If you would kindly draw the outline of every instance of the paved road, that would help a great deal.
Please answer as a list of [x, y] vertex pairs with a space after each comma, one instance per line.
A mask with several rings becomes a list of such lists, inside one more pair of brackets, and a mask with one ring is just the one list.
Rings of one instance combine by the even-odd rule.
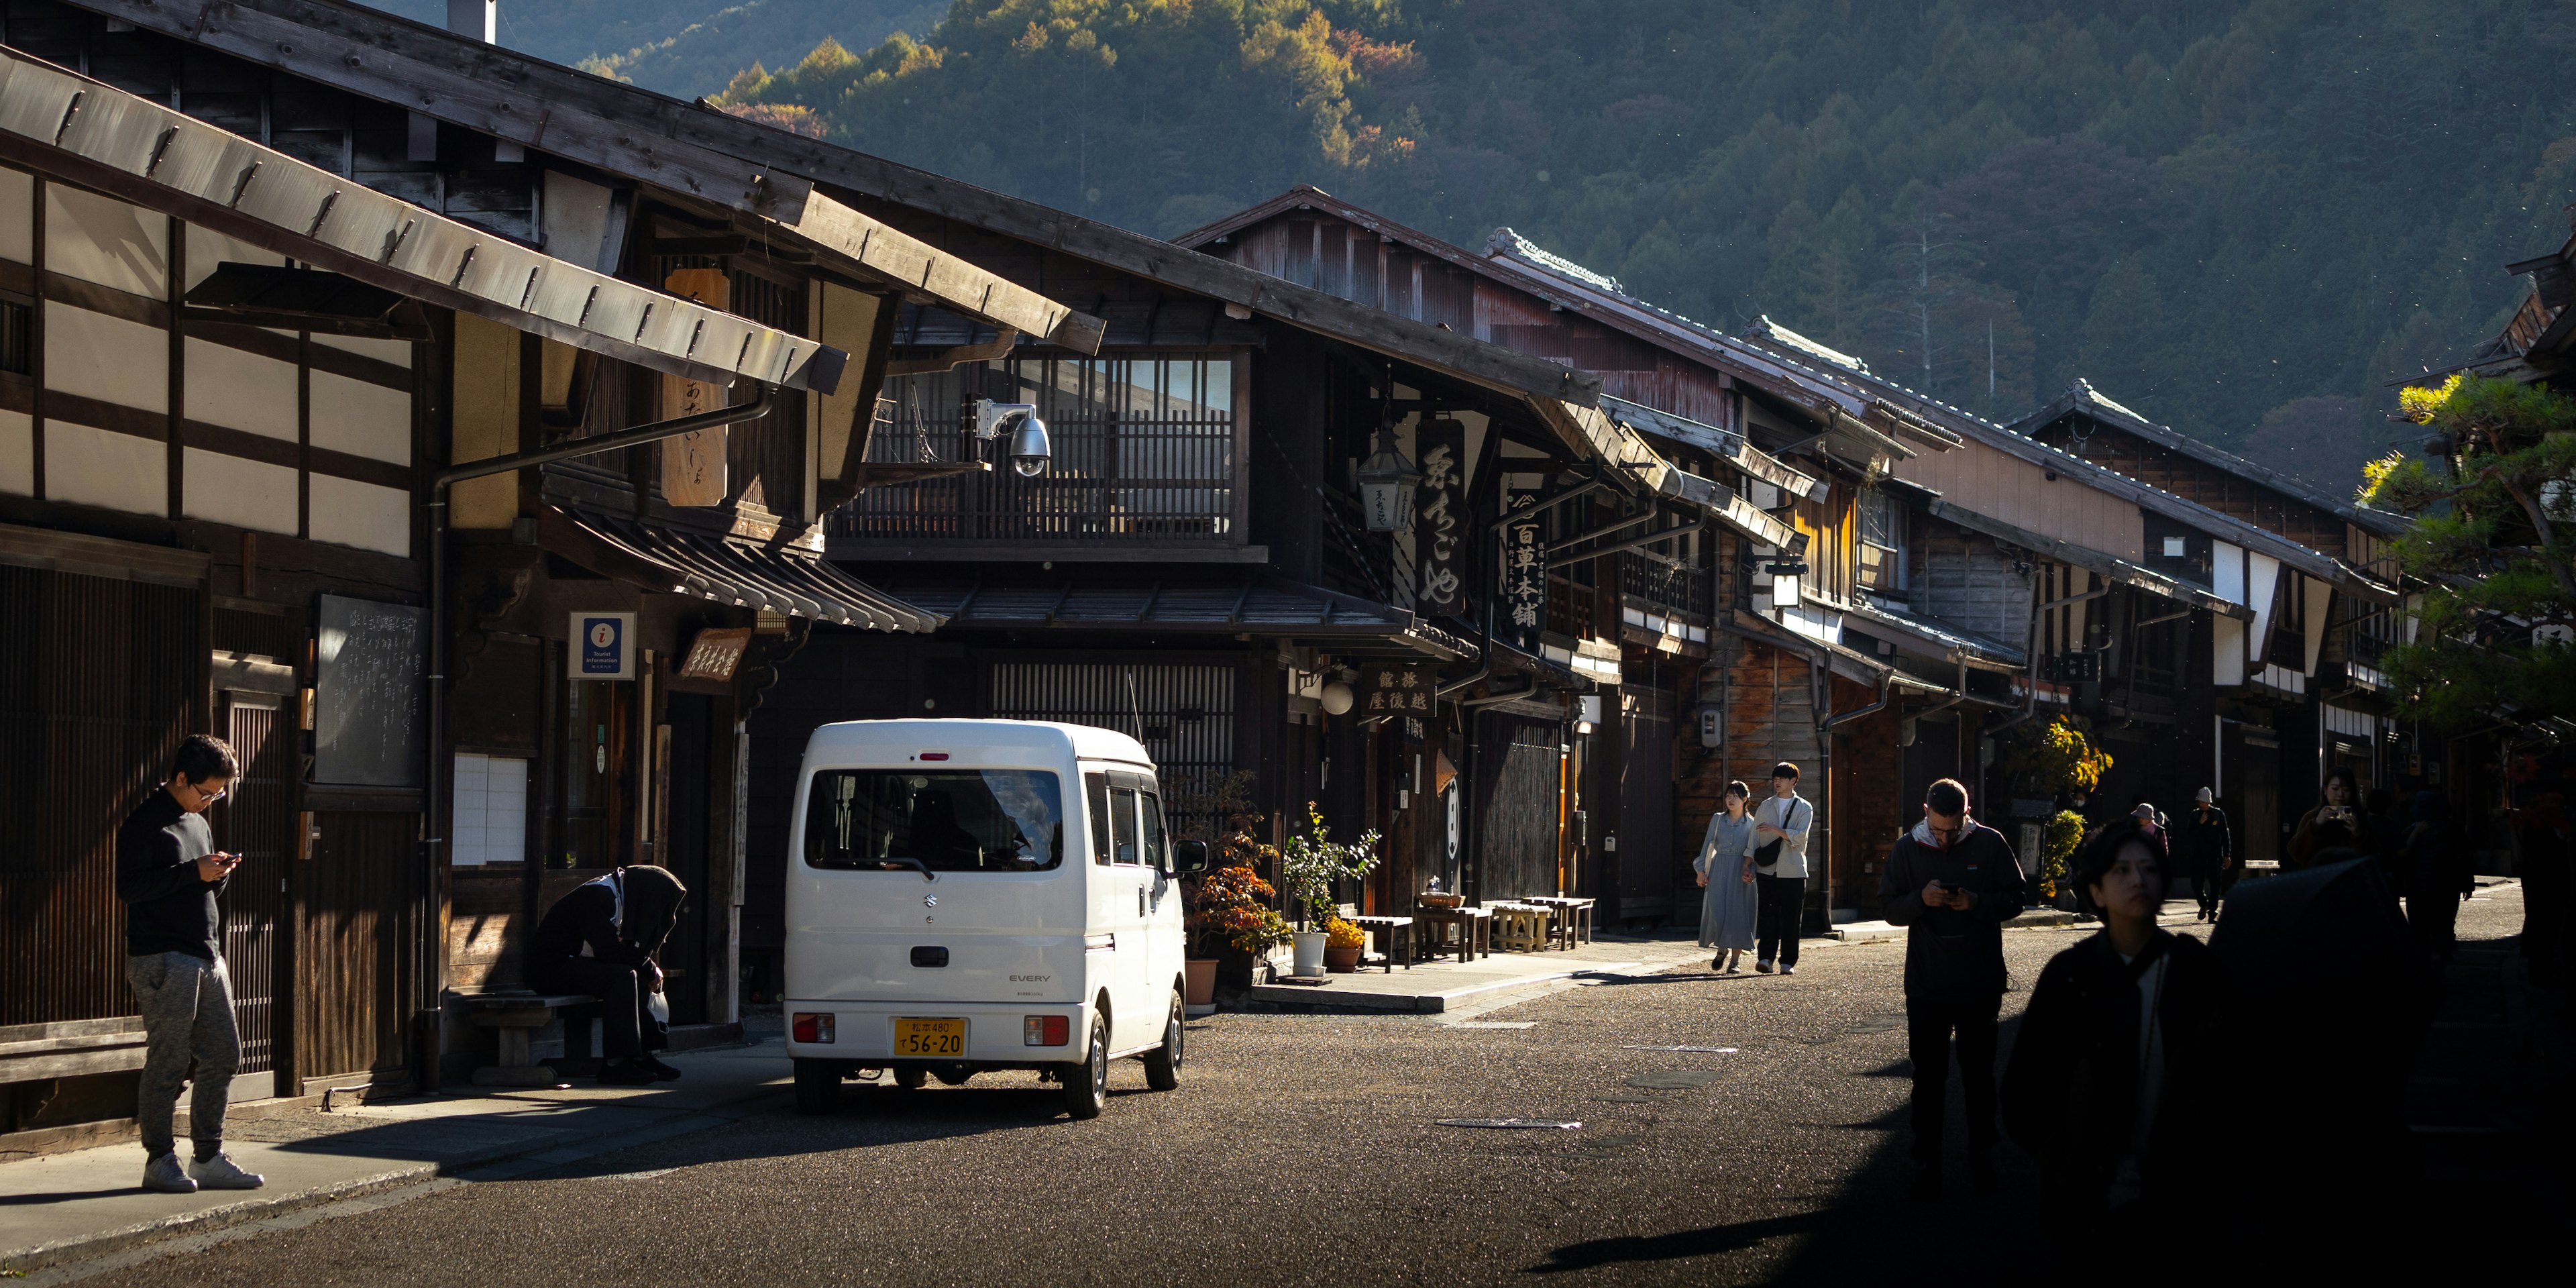
[[[86, 1280], [93, 1284], [319, 1285], [324, 1284], [633, 1284], [698, 1282], [1364, 1284], [1396, 1281], [1471, 1284], [1523, 1277], [1574, 1282], [1730, 1284], [1904, 1273], [1932, 1248], [1947, 1248], [1968, 1282], [2065, 1277], [2038, 1257], [2024, 1221], [2034, 1176], [2008, 1149], [2004, 1196], [1973, 1196], [1962, 1183], [1938, 1206], [1907, 1203], [1902, 1117], [1907, 1081], [1898, 974], [1901, 944], [1812, 948], [1797, 977], [1714, 977], [1694, 969], [1570, 989], [1476, 1017], [1476, 1028], [1427, 1017], [1228, 1015], [1197, 1024], [1181, 1091], [1151, 1094], [1134, 1064], [1119, 1069], [1105, 1116], [1074, 1124], [1027, 1075], [990, 1075], [963, 1089], [852, 1089], [835, 1118], [801, 1119], [782, 1105], [727, 1127], [512, 1180], [456, 1186], [398, 1205], [242, 1240]], [[2006, 940], [2018, 980], [2081, 932], [2014, 931]], [[2481, 898], [2462, 917], [2464, 936], [2490, 940], [2512, 932], [2519, 900]], [[1460, 1116], [1580, 1119], [1576, 1131], [1469, 1131], [1433, 1125]], [[1735, 1047], [1732, 1053], [1657, 1051], [1670, 1046]]]

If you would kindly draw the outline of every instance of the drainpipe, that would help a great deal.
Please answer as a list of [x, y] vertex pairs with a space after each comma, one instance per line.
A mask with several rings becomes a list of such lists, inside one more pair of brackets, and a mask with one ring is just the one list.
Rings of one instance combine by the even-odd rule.
[[[2124, 688], [2125, 696], [2124, 705], [2131, 713], [2123, 722], [2123, 727], [2135, 724], [2134, 706], [2137, 672], [2135, 654], [2139, 646], [2136, 641], [2139, 632], [2148, 627], [2189, 617], [2194, 610], [2188, 607], [2179, 611], [2130, 623], [2127, 633], [2130, 643], [2126, 646], [2130, 654], [2125, 660], [2128, 672]], [[2322, 756], [2322, 742], [2320, 733], [2320, 753]]]
[[424, 995], [421, 1089], [434, 1093], [438, 1089], [446, 947], [436, 922], [444, 886], [445, 827], [448, 823], [447, 774], [444, 766], [447, 617], [445, 538], [448, 532], [449, 492], [455, 483], [573, 458], [655, 442], [682, 434], [759, 418], [771, 410], [774, 390], [760, 382], [750, 402], [654, 423], [611, 434], [571, 440], [560, 445], [453, 465], [435, 474], [431, 479], [428, 594], [429, 600], [428, 746], [423, 810], [427, 864], [423, 898], [417, 916], [420, 949], [419, 974]]
[[1983, 736], [1991, 738], [2003, 730], [2028, 720], [2035, 714], [2037, 699], [2037, 680], [2041, 661], [2038, 647], [2042, 615], [2054, 610], [2107, 595], [2115, 584], [2107, 582], [2085, 592], [2035, 605], [2027, 635], [2026, 651], [2028, 656], [2027, 697], [2022, 711], [1985, 729]]

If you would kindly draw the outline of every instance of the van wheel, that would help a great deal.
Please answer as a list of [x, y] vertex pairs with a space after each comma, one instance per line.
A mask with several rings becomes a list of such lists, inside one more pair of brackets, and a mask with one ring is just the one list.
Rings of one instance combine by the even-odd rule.
[[800, 1058], [793, 1061], [795, 1101], [798, 1112], [809, 1115], [820, 1115], [832, 1113], [839, 1100], [843, 1070], [837, 1062]]
[[1184, 1059], [1185, 1030], [1182, 996], [1176, 992], [1172, 999], [1161, 1046], [1146, 1053], [1142, 1059], [1149, 1087], [1156, 1091], [1169, 1091], [1177, 1088], [1179, 1071]]
[[905, 1066], [894, 1069], [894, 1081], [897, 1086], [906, 1090], [918, 1090], [926, 1085], [928, 1078], [927, 1070], [919, 1066]]
[[1067, 1110], [1071, 1119], [1082, 1120], [1097, 1118], [1105, 1106], [1108, 1065], [1108, 1032], [1105, 1019], [1096, 1013], [1089, 1034], [1087, 1058], [1083, 1063], [1069, 1066], [1063, 1070], [1064, 1092]]
[[962, 1087], [974, 1076], [974, 1070], [964, 1066], [953, 1066], [935, 1069], [933, 1073], [943, 1085], [950, 1087]]

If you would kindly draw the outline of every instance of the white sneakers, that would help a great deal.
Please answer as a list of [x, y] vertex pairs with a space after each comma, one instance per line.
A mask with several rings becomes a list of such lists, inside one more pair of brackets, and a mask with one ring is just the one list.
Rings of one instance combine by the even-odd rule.
[[174, 1151], [149, 1158], [141, 1183], [141, 1188], [147, 1191], [169, 1193], [194, 1193], [198, 1188], [198, 1182], [190, 1178], [183, 1169]]
[[219, 1190], [247, 1190], [261, 1188], [264, 1184], [264, 1176], [241, 1169], [226, 1153], [219, 1151], [211, 1158], [192, 1162], [189, 1167], [189, 1174], [198, 1188]]
[[150, 1157], [140, 1186], [146, 1191], [168, 1193], [193, 1193], [200, 1189], [221, 1190], [249, 1190], [264, 1186], [264, 1176], [241, 1169], [226, 1153], [219, 1151], [210, 1159], [192, 1162], [183, 1170], [176, 1151]]

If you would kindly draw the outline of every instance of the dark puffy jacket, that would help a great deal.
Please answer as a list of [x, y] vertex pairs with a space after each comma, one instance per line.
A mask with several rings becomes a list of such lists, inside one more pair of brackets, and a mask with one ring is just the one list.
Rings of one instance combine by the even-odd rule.
[[[1886, 920], [1909, 928], [1904, 984], [1907, 997], [1930, 1001], [1968, 1003], [1998, 999], [2007, 986], [2007, 973], [2002, 951], [2001, 926], [2024, 910], [2025, 876], [2009, 843], [1994, 829], [1975, 823], [1946, 851], [1929, 844], [1920, 825], [1894, 843], [1879, 892]], [[1926, 883], [1937, 880], [1944, 886], [1966, 889], [1974, 895], [1974, 906], [1965, 910], [1926, 906], [1919, 897]]]

